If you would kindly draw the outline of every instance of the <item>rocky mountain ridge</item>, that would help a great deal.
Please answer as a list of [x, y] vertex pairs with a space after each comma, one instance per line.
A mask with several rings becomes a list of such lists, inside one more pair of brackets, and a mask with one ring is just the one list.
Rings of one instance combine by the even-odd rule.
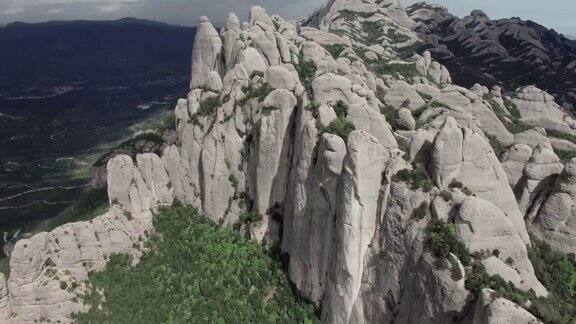
[[[178, 140], [161, 154], [119, 155], [107, 161], [109, 212], [89, 222], [72, 223], [15, 244], [7, 280], [0, 274], [0, 319], [10, 322], [30, 322], [43, 319], [70, 321], [70, 314], [87, 310], [75, 296], [85, 290], [87, 272], [101, 270], [112, 253], [130, 253], [136, 260], [145, 250], [138, 243], [153, 233], [151, 222], [155, 206], [178, 202], [197, 206], [207, 217], [265, 245], [279, 244], [288, 261], [288, 273], [299, 295], [322, 307], [322, 320], [329, 323], [406, 322], [458, 323], [539, 322], [534, 305], [553, 293], [538, 278], [529, 255], [531, 233], [566, 253], [575, 253], [576, 158], [564, 163], [555, 152], [575, 152], [573, 141], [550, 137], [545, 129], [567, 139], [576, 136], [573, 120], [562, 112], [552, 96], [535, 87], [519, 88], [513, 96], [504, 96], [499, 87], [488, 88], [477, 83], [470, 89], [454, 85], [448, 68], [433, 60], [429, 51], [419, 55], [412, 52], [420, 37], [413, 30], [417, 24], [397, 1], [331, 0], [300, 27], [253, 6], [248, 22], [243, 23], [232, 13], [219, 33], [205, 16], [200, 19], [192, 53], [190, 93], [175, 106]], [[523, 303], [493, 288], [484, 278], [491, 278], [515, 293], [531, 296]]]
[[415, 30], [423, 42], [419, 50], [429, 50], [434, 58], [447, 65], [458, 84], [469, 87], [477, 82], [489, 86], [498, 85], [512, 91], [521, 86], [533, 84], [553, 95], [560, 104], [573, 113], [576, 106], [576, 93], [574, 81], [576, 77], [576, 42], [556, 32], [531, 21], [524, 21], [518, 18], [492, 20], [481, 10], [474, 10], [467, 16], [459, 18], [449, 13], [445, 7], [420, 2], [407, 8], [408, 15], [416, 22]]

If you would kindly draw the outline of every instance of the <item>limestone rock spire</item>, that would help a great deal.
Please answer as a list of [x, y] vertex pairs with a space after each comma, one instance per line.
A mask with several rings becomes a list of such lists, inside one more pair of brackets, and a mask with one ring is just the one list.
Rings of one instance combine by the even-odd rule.
[[203, 87], [206, 85], [210, 73], [214, 71], [220, 76], [222, 62], [221, 64], [222, 41], [217, 31], [206, 16], [202, 16], [199, 21], [193, 47], [191, 73], [191, 81], [190, 85], [191, 89]]

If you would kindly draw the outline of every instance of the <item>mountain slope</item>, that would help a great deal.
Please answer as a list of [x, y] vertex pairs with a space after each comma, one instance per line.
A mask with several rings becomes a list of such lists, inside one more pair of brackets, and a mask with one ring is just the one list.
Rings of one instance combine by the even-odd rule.
[[445, 7], [418, 2], [407, 9], [409, 16], [417, 22], [414, 28], [424, 43], [420, 50], [429, 50], [435, 58], [448, 67], [457, 83], [468, 87], [477, 82], [489, 86], [507, 86], [506, 90], [511, 91], [519, 87], [533, 84], [553, 95], [561, 105], [572, 111], [576, 108], [576, 42], [531, 21], [524, 21], [518, 18], [492, 20], [482, 12], [477, 10], [462, 19], [450, 14]]
[[129, 136], [133, 125], [172, 108], [172, 100], [185, 94], [188, 87], [188, 69], [195, 29], [133, 19], [123, 19], [116, 21], [83, 21], [30, 24], [14, 23], [0, 29], [0, 160], [0, 228], [4, 231], [12, 232], [18, 229], [55, 216], [77, 198], [88, 179], [90, 165], [106, 150], [105, 146]]

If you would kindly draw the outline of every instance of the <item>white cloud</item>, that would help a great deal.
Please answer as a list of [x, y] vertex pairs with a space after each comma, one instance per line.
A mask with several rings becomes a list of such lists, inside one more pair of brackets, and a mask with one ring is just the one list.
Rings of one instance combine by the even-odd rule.
[[[0, 0], [0, 25], [15, 21], [36, 22], [52, 20], [74, 20], [78, 19], [101, 20], [116, 19], [124, 17], [135, 17], [191, 26], [195, 25], [200, 15], [208, 15], [213, 23], [219, 25], [223, 24], [227, 13], [232, 11], [239, 15], [242, 19], [246, 19], [251, 5], [260, 5], [267, 9], [270, 14], [278, 14], [288, 19], [294, 19], [308, 15], [323, 2], [329, 0]], [[497, 18], [502, 17], [519, 16], [525, 19], [531, 19], [543, 24], [547, 27], [552, 27], [562, 32], [576, 34], [576, 20], [571, 18], [576, 9], [576, 0], [553, 0], [554, 5], [542, 6], [542, 0], [432, 0], [430, 1], [448, 6], [452, 12], [460, 16], [466, 15], [473, 9], [483, 9], [490, 17]], [[403, 4], [408, 5], [420, 0], [401, 0]]]
[[24, 12], [24, 8], [22, 7], [10, 7], [6, 9], [1, 11], [0, 10], [0, 14], [5, 15], [16, 15], [21, 13]]
[[124, 4], [122, 3], [106, 3], [108, 4], [98, 5], [96, 6], [101, 12], [106, 13], [111, 13], [116, 12], [123, 8]]
[[93, 5], [99, 8], [101, 7], [108, 12], [113, 11], [114, 6], [118, 6], [124, 4], [141, 2], [145, 0], [8, 0], [4, 1], [0, 1], [0, 14], [16, 14], [24, 12], [28, 8], [47, 6], [51, 8], [58, 8], [62, 6], [74, 4], [75, 5], [80, 4]]
[[[0, 0], [0, 20], [5, 20], [10, 21], [30, 17], [30, 15], [38, 16], [43, 11], [45, 18], [44, 20], [53, 19], [53, 16], [65, 15], [69, 12], [71, 7], [82, 8], [85, 12], [92, 11], [96, 11], [105, 14], [112, 14], [121, 11], [125, 6], [132, 5], [136, 5], [152, 0]], [[6, 21], [0, 21], [3, 23]]]
[[20, 7], [27, 6], [51, 5], [66, 4], [70, 4], [89, 3], [97, 5], [103, 4], [124, 3], [129, 3], [138, 2], [144, 0], [8, 0], [8, 6]]
[[62, 11], [62, 9], [60, 8], [51, 8], [47, 10], [46, 13], [52, 15], [56, 15], [61, 13]]

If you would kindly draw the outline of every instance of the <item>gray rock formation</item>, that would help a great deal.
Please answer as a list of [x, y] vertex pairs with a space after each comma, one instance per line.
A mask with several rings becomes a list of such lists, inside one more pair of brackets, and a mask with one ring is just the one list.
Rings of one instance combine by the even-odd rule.
[[[192, 55], [192, 62], [191, 85], [192, 89], [205, 86], [208, 86], [212, 71], [219, 72], [220, 68], [222, 42], [217, 32], [209, 21], [207, 17], [203, 16], [198, 23]], [[219, 79], [219, 75], [215, 76]]]
[[[178, 139], [174, 145], [166, 145], [162, 154], [118, 155], [107, 162], [109, 212], [89, 222], [72, 223], [18, 242], [11, 259], [11, 274], [7, 280], [0, 274], [0, 321], [28, 322], [45, 318], [67, 322], [71, 312], [85, 311], [84, 305], [73, 302], [73, 293], [59, 289], [51, 275], [55, 273], [71, 282], [83, 282], [88, 271], [102, 269], [111, 253], [129, 253], [138, 259], [144, 250], [137, 247], [153, 231], [151, 219], [155, 208], [177, 201], [195, 206], [216, 223], [241, 229], [240, 233], [265, 245], [278, 244], [289, 259], [288, 273], [299, 295], [322, 307], [322, 319], [329, 323], [448, 323], [469, 319], [476, 323], [528, 321], [534, 319], [511, 302], [484, 291], [472, 307], [465, 283], [469, 275], [466, 260], [454, 250], [440, 259], [430, 247], [430, 227], [433, 217], [454, 226], [456, 237], [470, 252], [499, 251], [498, 255], [477, 259], [491, 275], [498, 275], [524, 290], [532, 289], [539, 295], [547, 295], [526, 254], [530, 241], [526, 225], [555, 246], [574, 253], [575, 159], [556, 177], [562, 167], [544, 131], [537, 128], [513, 135], [505, 126], [512, 115], [506, 108], [501, 88], [489, 89], [479, 84], [469, 89], [454, 85], [446, 67], [432, 59], [431, 54], [405, 55], [418, 38], [412, 30], [416, 25], [397, 1], [331, 0], [308, 20], [305, 26], [296, 26], [255, 6], [246, 24], [231, 14], [220, 34], [202, 17], [194, 45], [190, 92], [175, 108]], [[553, 105], [552, 99], [533, 89], [515, 95], [523, 119], [530, 122], [531, 106]], [[500, 163], [488, 139], [497, 138], [507, 150]], [[553, 114], [556, 125], [570, 123]], [[75, 293], [87, 289], [80, 284]]]
[[328, 322], [347, 322], [351, 320], [353, 306], [359, 294], [362, 280], [365, 256], [374, 237], [378, 221], [378, 214], [381, 179], [381, 175], [385, 169], [389, 156], [380, 144], [377, 139], [362, 131], [358, 131], [351, 134], [348, 140], [348, 153], [344, 161], [340, 202], [335, 225], [335, 245], [332, 259], [334, 266], [330, 275], [330, 283], [328, 287], [325, 303], [324, 319]]
[[532, 156], [532, 149], [530, 146], [523, 144], [516, 144], [507, 151], [502, 158], [502, 165], [506, 173], [511, 187], [515, 188], [522, 177], [524, 173], [524, 169], [526, 164]]
[[432, 56], [450, 69], [456, 82], [465, 86], [472, 86], [475, 82], [490, 86], [498, 85], [509, 91], [524, 86], [535, 84], [555, 96], [564, 108], [572, 110], [576, 107], [576, 94], [574, 87], [576, 47], [576, 42], [567, 38], [553, 30], [540, 25], [532, 21], [524, 21], [519, 18], [491, 19], [484, 13], [478, 10], [473, 11], [467, 16], [460, 18], [448, 12], [447, 7], [419, 2], [407, 8], [409, 18], [415, 21], [413, 29], [420, 37], [423, 44], [418, 51], [426, 50], [432, 52]]
[[517, 89], [515, 98], [512, 99], [518, 108], [524, 122], [547, 129], [569, 134], [575, 134], [574, 130], [566, 123], [564, 119], [565, 113], [561, 107], [555, 103], [554, 97], [544, 91], [532, 86], [528, 86]]
[[441, 188], [447, 188], [455, 181], [461, 182], [470, 189], [473, 193], [497, 206], [511, 221], [525, 244], [529, 244], [529, 239], [523, 219], [523, 215], [517, 205], [503, 168], [486, 139], [481, 133], [469, 128], [460, 128], [455, 119], [448, 117], [434, 140], [431, 155], [431, 160], [429, 168], [436, 184]]
[[[526, 250], [525, 243], [522, 238], [517, 232], [512, 222], [504, 213], [491, 203], [482, 199], [474, 197], [468, 197], [462, 203], [455, 219], [457, 235], [472, 252], [497, 251], [498, 257], [492, 257], [481, 261], [490, 275], [500, 274], [506, 281], [512, 281], [516, 286], [526, 290], [533, 289], [537, 295], [547, 295], [547, 291], [538, 280], [535, 275]], [[513, 265], [509, 265], [505, 261], [510, 257], [513, 261]]]
[[400, 128], [402, 128], [406, 130], [414, 130], [416, 126], [416, 122], [413, 117], [412, 114], [409, 109], [405, 108], [400, 108], [398, 112], [398, 117], [399, 115], [397, 122]]
[[489, 289], [485, 289], [481, 292], [479, 300], [476, 305], [473, 324], [486, 324], [490, 323], [495, 324], [518, 323], [542, 323], [540, 321], [527, 311], [510, 301], [504, 298], [498, 297], [495, 291]]
[[4, 321], [8, 321], [12, 315], [13, 314], [12, 307], [10, 303], [8, 295], [9, 293], [7, 286], [5, 275], [2, 273], [0, 273], [0, 320]]
[[567, 163], [562, 172], [558, 177], [549, 195], [543, 204], [533, 224], [534, 233], [556, 248], [567, 253], [576, 253], [576, 236], [574, 235], [576, 228], [576, 163], [576, 159], [573, 159]]
[[[88, 272], [102, 270], [105, 266], [110, 255], [120, 253], [131, 254], [137, 262], [144, 249], [140, 244], [153, 232], [152, 215], [150, 211], [129, 214], [116, 207], [112, 207], [109, 212], [88, 222], [80, 222], [63, 225], [48, 233], [40, 233], [31, 238], [18, 241], [10, 260], [10, 275], [7, 281], [7, 291], [3, 276], [0, 279], [0, 317], [8, 322], [25, 323], [37, 321], [41, 318], [56, 322], [70, 322], [70, 313], [85, 311], [87, 307], [75, 297], [76, 293], [86, 291], [84, 280], [88, 277]], [[61, 282], [65, 282], [70, 288], [73, 284], [78, 287], [71, 291], [60, 288]]]
[[546, 143], [541, 143], [535, 148], [531, 157], [524, 166], [523, 176], [517, 185], [517, 195], [519, 207], [524, 215], [533, 207], [536, 198], [544, 191], [552, 186], [556, 178], [563, 168], [563, 166], [550, 145]]

